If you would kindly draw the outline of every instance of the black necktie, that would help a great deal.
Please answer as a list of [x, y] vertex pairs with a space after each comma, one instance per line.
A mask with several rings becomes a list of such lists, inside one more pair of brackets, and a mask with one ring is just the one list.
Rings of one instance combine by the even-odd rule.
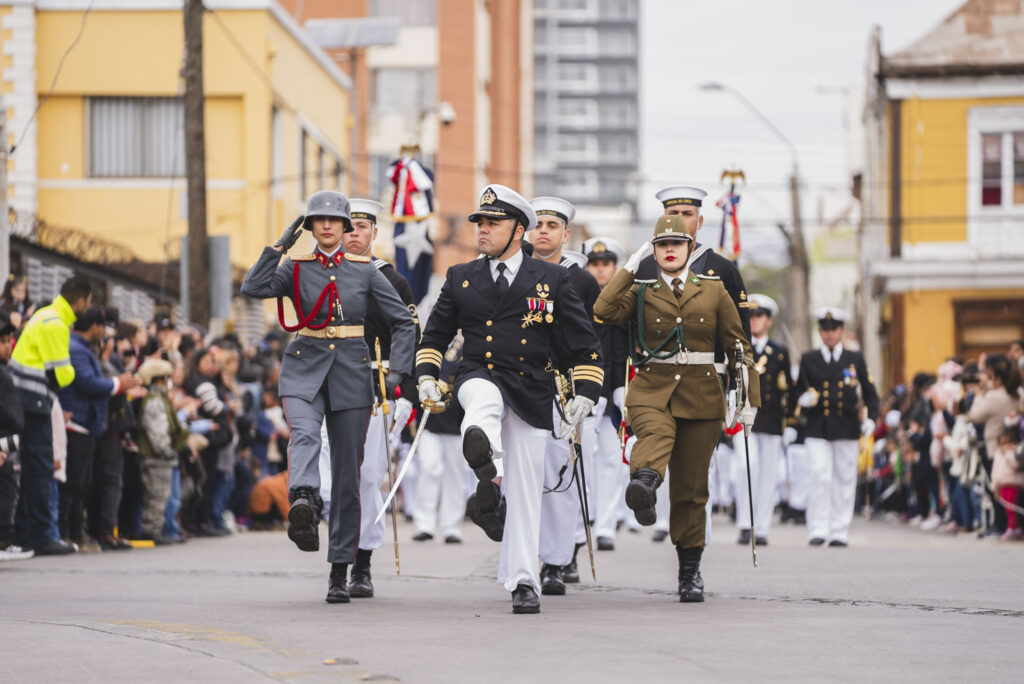
[[677, 278], [673, 278], [671, 282], [673, 293], [677, 300], [681, 299], [682, 294], [681, 279]]
[[503, 297], [508, 292], [510, 285], [505, 273], [507, 271], [507, 267], [505, 263], [500, 263], [497, 265], [498, 275], [496, 282], [499, 297]]

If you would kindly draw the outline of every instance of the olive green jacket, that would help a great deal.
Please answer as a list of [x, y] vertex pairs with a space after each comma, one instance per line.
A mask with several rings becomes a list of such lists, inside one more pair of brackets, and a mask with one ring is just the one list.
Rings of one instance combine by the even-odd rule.
[[[719, 278], [687, 273], [682, 296], [678, 301], [670, 288], [662, 279], [647, 286], [645, 295], [644, 330], [648, 346], [653, 349], [668, 336], [675, 336], [677, 324], [682, 326], [684, 349], [689, 352], [714, 352], [717, 338], [731, 360], [736, 339], [742, 341], [745, 365], [752, 366], [752, 353], [749, 341], [744, 333], [736, 307]], [[692, 419], [723, 419], [725, 415], [725, 399], [722, 384], [712, 364], [684, 365], [651, 362], [641, 366], [628, 388], [626, 406], [628, 410], [638, 407], [669, 409], [674, 417]], [[606, 322], [635, 323], [639, 286], [630, 272], [622, 268], [603, 290], [594, 307], [594, 315]], [[760, 405], [760, 385], [757, 372], [750, 375], [750, 404], [755, 407]], [[675, 350], [678, 346], [672, 341], [663, 351]], [[730, 373], [734, 372], [733, 363], [729, 363]]]

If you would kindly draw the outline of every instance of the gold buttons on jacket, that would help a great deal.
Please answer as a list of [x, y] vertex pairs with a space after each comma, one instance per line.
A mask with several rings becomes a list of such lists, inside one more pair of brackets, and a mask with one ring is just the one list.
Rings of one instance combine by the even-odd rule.
[[525, 345], [527, 342], [526, 338], [522, 338], [521, 340], [521, 344]]
[[493, 337], [489, 335], [485, 338], [487, 342], [491, 342], [493, 339]]
[[492, 352], [488, 351], [485, 353], [485, 357], [487, 358], [491, 358], [492, 356]]
[[523, 373], [525, 372], [521, 371], [518, 373], [522, 376], [525, 374]]
[[336, 349], [335, 348], [335, 346], [333, 343], [329, 345], [329, 349], [332, 350]]
[[828, 381], [824, 381], [823, 383], [823, 387], [826, 388], [830, 387], [829, 386], [829, 382]]
[[485, 323], [486, 326], [491, 326], [493, 325], [493, 321], [491, 320], [487, 320]]
[[831, 412], [827, 409], [825, 409], [824, 414], [824, 415], [828, 416], [830, 413]]
[[525, 360], [525, 358], [523, 357], [519, 357], [519, 361], [522, 362], [526, 361]]
[[487, 366], [488, 369], [493, 369], [494, 367], [494, 365], [490, 363], [488, 363]]
[[296, 350], [296, 356], [301, 355], [301, 350]]
[[331, 277], [330, 275], [330, 280], [333, 281], [337, 280], [336, 279], [336, 277], [332, 275]]

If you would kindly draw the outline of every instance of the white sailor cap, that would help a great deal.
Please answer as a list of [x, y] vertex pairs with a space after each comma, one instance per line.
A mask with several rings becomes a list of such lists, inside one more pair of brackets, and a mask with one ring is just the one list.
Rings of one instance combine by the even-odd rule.
[[763, 311], [773, 318], [778, 314], [778, 305], [772, 298], [766, 295], [754, 293], [749, 295], [748, 299], [749, 303], [749, 312], [752, 316], [759, 311]]
[[538, 217], [547, 215], [561, 219], [566, 226], [573, 221], [575, 214], [575, 209], [573, 205], [567, 201], [556, 197], [537, 197], [530, 200], [530, 203]]
[[610, 259], [617, 264], [621, 262], [625, 256], [625, 250], [621, 243], [614, 239], [603, 237], [594, 237], [585, 241], [583, 247], [583, 253], [587, 256], [589, 261], [593, 261], [601, 259]]
[[666, 208], [677, 205], [691, 205], [699, 208], [702, 204], [703, 199], [707, 196], [707, 192], [694, 186], [677, 185], [664, 188], [656, 193], [656, 197], [663, 205]]
[[817, 321], [820, 327], [830, 328], [845, 325], [846, 321], [850, 319], [851, 315], [846, 311], [837, 307], [827, 306], [825, 307], [820, 307], [812, 311], [812, 315]]
[[376, 224], [377, 218], [383, 210], [383, 205], [379, 202], [373, 200], [360, 198], [354, 198], [350, 200], [350, 215], [351, 219], [366, 219]]
[[485, 187], [480, 193], [480, 208], [467, 217], [470, 222], [479, 223], [485, 216], [500, 219], [512, 218], [521, 222], [527, 231], [533, 229], [537, 222], [537, 216], [531, 204], [517, 192], [506, 186], [498, 184], [492, 184]]

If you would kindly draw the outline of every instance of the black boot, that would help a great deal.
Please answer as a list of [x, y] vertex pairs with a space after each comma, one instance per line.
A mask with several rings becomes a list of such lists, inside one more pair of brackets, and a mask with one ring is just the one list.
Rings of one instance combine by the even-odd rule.
[[347, 577], [348, 563], [332, 563], [332, 567], [329, 579], [329, 589], [326, 598], [326, 602], [331, 603], [346, 603], [350, 602], [350, 596], [347, 586]]
[[481, 527], [492, 541], [502, 542], [506, 511], [506, 502], [497, 484], [489, 480], [479, 482], [475, 493], [470, 496], [467, 502], [467, 515], [471, 521]]
[[680, 602], [704, 602], [704, 585], [699, 568], [703, 547], [682, 548], [677, 546], [677, 554], [679, 561], [678, 590]]
[[750, 542], [751, 532], [749, 529], [741, 529], [737, 540], [737, 544], [742, 545], [749, 545]]
[[370, 568], [370, 560], [372, 552], [369, 550], [357, 549], [355, 563], [353, 564], [351, 576], [348, 583], [348, 592], [352, 598], [372, 598], [374, 595], [374, 588], [372, 582]]
[[533, 614], [540, 613], [539, 598], [536, 592], [531, 586], [524, 584], [519, 584], [514, 592], [512, 592], [513, 610], [513, 614]]
[[548, 564], [544, 564], [541, 569], [540, 577], [541, 581], [541, 593], [545, 595], [564, 595], [566, 592], [566, 585], [562, 575], [562, 567]]
[[580, 583], [580, 576], [578, 568], [577, 559], [578, 551], [586, 544], [577, 543], [575, 546], [573, 556], [570, 563], [562, 567], [562, 578], [565, 583]]
[[648, 468], [639, 468], [634, 472], [625, 492], [625, 500], [628, 506], [634, 513], [638, 522], [642, 525], [647, 526], [652, 525], [656, 522], [657, 516], [655, 509], [656, 491], [663, 479], [653, 470]]
[[298, 487], [289, 491], [289, 499], [291, 506], [288, 517], [289, 522], [288, 535], [300, 550], [308, 552], [315, 552], [319, 550], [319, 540], [317, 527], [322, 506], [322, 500], [310, 487]]
[[492, 458], [492, 450], [488, 439], [482, 428], [472, 426], [467, 429], [463, 438], [463, 453], [466, 461], [480, 481], [489, 481], [494, 479], [498, 474]]

